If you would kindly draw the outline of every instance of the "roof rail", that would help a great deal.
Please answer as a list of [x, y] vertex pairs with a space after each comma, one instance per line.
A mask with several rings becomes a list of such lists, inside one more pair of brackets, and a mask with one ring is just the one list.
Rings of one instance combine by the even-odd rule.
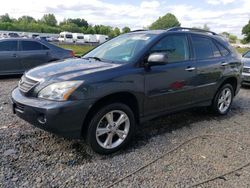
[[145, 31], [149, 31], [145, 29], [139, 29], [137, 30], [130, 31], [130, 33], [134, 32]]
[[174, 27], [166, 30], [169, 31], [181, 31], [185, 30], [192, 31], [200, 32], [209, 33], [213, 35], [218, 35], [214, 32], [202, 29], [195, 28], [181, 27]]

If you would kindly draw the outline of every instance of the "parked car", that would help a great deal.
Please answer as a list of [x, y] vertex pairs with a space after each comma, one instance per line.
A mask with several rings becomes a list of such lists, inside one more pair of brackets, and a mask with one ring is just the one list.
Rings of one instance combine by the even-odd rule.
[[244, 64], [242, 76], [243, 76], [242, 83], [242, 85], [246, 85], [250, 86], [250, 50], [244, 54], [243, 55], [242, 61]]
[[225, 115], [229, 111], [234, 97], [240, 89], [242, 64], [241, 59], [229, 43], [213, 32], [188, 28], [173, 28], [168, 30], [136, 31], [121, 35], [97, 47], [79, 59], [70, 59], [60, 62], [37, 67], [25, 73], [20, 82], [18, 88], [14, 89], [12, 93], [13, 110], [21, 118], [42, 129], [71, 138], [85, 138], [93, 150], [99, 153], [106, 154], [114, 152], [128, 144], [135, 132], [137, 126], [141, 123], [162, 115], [198, 106], [210, 106], [218, 115]]
[[84, 44], [85, 42], [84, 38], [84, 34], [80, 33], [73, 33], [73, 42], [77, 44]]
[[12, 38], [16, 38], [21, 37], [17, 34], [19, 33], [11, 32], [9, 33], [8, 33], [7, 37]]
[[69, 43], [73, 43], [73, 37], [72, 33], [68, 32], [61, 32], [58, 39], [60, 41], [58, 42]]
[[15, 39], [0, 39], [0, 75], [21, 74], [25, 71], [37, 66], [50, 62], [62, 59], [73, 57], [74, 53], [70, 50], [66, 50], [41, 40], [19, 38]]

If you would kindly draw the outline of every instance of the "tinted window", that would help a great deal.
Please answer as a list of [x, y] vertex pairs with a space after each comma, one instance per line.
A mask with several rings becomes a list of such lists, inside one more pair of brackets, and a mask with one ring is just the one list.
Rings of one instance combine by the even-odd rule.
[[48, 49], [47, 47], [38, 42], [32, 41], [21, 41], [21, 49], [24, 51], [30, 51], [39, 50], [43, 50]]
[[206, 38], [197, 36], [193, 36], [192, 39], [194, 51], [197, 59], [206, 59], [210, 58], [217, 57], [221, 56], [220, 52], [216, 45], [215, 45], [211, 39]]
[[74, 37], [72, 35], [68, 34], [66, 34], [65, 37], [69, 39], [72, 39]]
[[82, 36], [77, 36], [77, 39], [84, 39], [84, 37]]
[[168, 55], [169, 62], [183, 61], [189, 59], [189, 50], [187, 37], [184, 35], [171, 35], [173, 36], [168, 36], [164, 38], [159, 42], [151, 49], [151, 53], [158, 52], [166, 52]]
[[17, 51], [17, 41], [2, 41], [4, 42], [0, 42], [0, 51]]
[[217, 45], [222, 55], [222, 56], [226, 56], [230, 53], [229, 52], [225, 47], [218, 43], [217, 44]]

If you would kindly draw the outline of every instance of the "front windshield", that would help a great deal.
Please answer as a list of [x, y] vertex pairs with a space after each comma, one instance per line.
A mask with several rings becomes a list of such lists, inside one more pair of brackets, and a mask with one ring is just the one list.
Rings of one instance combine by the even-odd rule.
[[89, 58], [94, 57], [99, 59], [113, 62], [124, 63], [130, 62], [134, 58], [139, 54], [140, 50], [141, 50], [149, 43], [151, 42], [156, 35], [152, 34], [147, 34], [132, 33], [128, 34], [122, 35], [111, 40], [98, 47], [90, 52], [83, 56], [83, 58]]
[[249, 51], [243, 56], [246, 58], [250, 58], [250, 51]]

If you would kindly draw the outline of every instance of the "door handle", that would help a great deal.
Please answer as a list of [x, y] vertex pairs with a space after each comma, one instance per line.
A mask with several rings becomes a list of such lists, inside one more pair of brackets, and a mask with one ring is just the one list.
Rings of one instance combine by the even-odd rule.
[[193, 71], [197, 69], [194, 67], [188, 67], [184, 70], [189, 71]]
[[11, 56], [16, 58], [17, 56], [17, 54], [14, 54]]
[[222, 66], [226, 66], [230, 64], [226, 62], [222, 62], [221, 65]]

